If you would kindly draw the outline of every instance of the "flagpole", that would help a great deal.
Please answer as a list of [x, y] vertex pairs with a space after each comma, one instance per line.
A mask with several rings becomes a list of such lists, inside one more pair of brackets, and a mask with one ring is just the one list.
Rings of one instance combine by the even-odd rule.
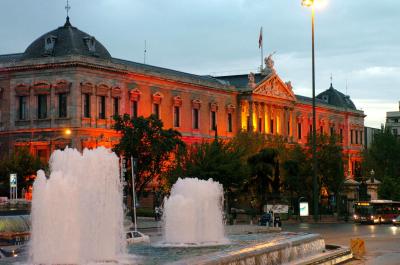
[[261, 47], [261, 64], [260, 73], [261, 73], [264, 67], [263, 66], [263, 29], [261, 26], [260, 34], [261, 42], [260, 47], [261, 45], [260, 49]]

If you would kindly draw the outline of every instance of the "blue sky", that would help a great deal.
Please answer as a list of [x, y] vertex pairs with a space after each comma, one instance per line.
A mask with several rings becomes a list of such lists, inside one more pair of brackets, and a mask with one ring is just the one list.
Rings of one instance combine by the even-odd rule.
[[[222, 75], [244, 73], [257, 70], [260, 63], [260, 53], [258, 47], [258, 36], [261, 25], [264, 30], [264, 55], [277, 51], [274, 56], [277, 73], [286, 81], [291, 80], [296, 94], [311, 96], [311, 25], [310, 10], [301, 6], [300, 0], [84, 0], [70, 0], [70, 9], [71, 24], [94, 36], [105, 45], [113, 57], [143, 62], [144, 41], [147, 40], [147, 63], [192, 73]], [[340, 91], [349, 95], [359, 109], [363, 109], [367, 116], [364, 123], [368, 126], [379, 127], [385, 120], [386, 111], [398, 110], [400, 75], [400, 35], [397, 30], [400, 23], [400, 0], [367, 1], [363, 0], [327, 0], [328, 4], [324, 9], [316, 11], [316, 75], [317, 93], [329, 88], [331, 73], [333, 77], [333, 86]], [[64, 24], [66, 14], [65, 10], [66, 0], [0, 0], [0, 33], [2, 37], [0, 44], [0, 54], [23, 52], [32, 41], [44, 33]]]

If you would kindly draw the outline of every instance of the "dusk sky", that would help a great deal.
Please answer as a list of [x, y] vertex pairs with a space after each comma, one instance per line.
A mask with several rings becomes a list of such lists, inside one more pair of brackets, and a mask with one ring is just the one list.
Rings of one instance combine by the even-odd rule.
[[[296, 94], [311, 97], [311, 17], [310, 10], [302, 6], [299, 0], [81, 0], [71, 0], [70, 16], [72, 25], [94, 36], [106, 47], [113, 57], [143, 62], [144, 41], [147, 40], [147, 64], [198, 74], [224, 75], [235, 74], [246, 74], [251, 71], [256, 72], [260, 64], [260, 51], [258, 47], [258, 37], [261, 25], [264, 30], [264, 56], [276, 51], [274, 58], [277, 72], [284, 81], [291, 81]], [[359, 109], [363, 109], [367, 116], [365, 120], [365, 126], [379, 127], [385, 120], [386, 111], [398, 111], [400, 76], [400, 36], [399, 32], [400, 18], [400, 0], [367, 1], [363, 0], [327, 0], [327, 7], [316, 12], [316, 82], [317, 93], [329, 88], [331, 73], [333, 77], [333, 86], [340, 91], [349, 95]], [[30, 43], [43, 34], [64, 24], [66, 15], [64, 0], [0, 0], [0, 54], [16, 53], [23, 52]]]

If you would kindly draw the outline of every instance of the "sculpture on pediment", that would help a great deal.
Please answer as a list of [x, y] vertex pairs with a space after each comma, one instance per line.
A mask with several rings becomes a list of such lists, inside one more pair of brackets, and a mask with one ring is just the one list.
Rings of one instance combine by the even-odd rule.
[[273, 72], [274, 73], [275, 73], [274, 64], [274, 59], [273, 61], [272, 56], [276, 53], [274, 52], [270, 54], [264, 59], [265, 65], [265, 70], [269, 70]]
[[285, 82], [285, 83], [288, 89], [292, 90], [293, 88], [291, 82], [292, 81], [289, 81]]
[[255, 81], [255, 77], [254, 73], [250, 72], [248, 76], [248, 87], [252, 89], [254, 89], [256, 85]]

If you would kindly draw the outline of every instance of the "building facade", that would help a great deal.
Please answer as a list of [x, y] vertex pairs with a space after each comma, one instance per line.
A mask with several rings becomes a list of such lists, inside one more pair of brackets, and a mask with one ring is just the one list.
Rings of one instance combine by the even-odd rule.
[[[70, 146], [80, 149], [101, 146], [110, 147], [117, 142], [119, 136], [112, 128], [114, 114], [129, 114], [133, 116], [147, 116], [154, 114], [160, 117], [166, 127], [180, 131], [185, 142], [191, 143], [213, 138], [216, 134], [223, 138], [231, 138], [241, 130], [252, 130], [267, 134], [281, 135], [290, 143], [305, 144], [312, 127], [312, 102], [311, 98], [293, 94], [291, 82], [283, 82], [275, 70], [271, 56], [266, 59], [266, 66], [261, 73], [245, 75], [225, 76], [201, 76], [114, 58], [110, 54], [105, 47], [92, 36], [73, 27], [68, 18], [64, 25], [43, 35], [29, 45], [24, 53], [0, 55], [0, 153], [5, 154], [22, 146], [30, 147], [31, 152], [45, 160], [53, 150]], [[359, 165], [363, 146], [364, 116], [363, 111], [357, 110], [350, 98], [336, 90], [332, 85], [327, 90], [317, 96], [316, 107], [318, 132], [339, 135], [348, 164], [348, 175]]]
[[386, 112], [386, 119], [385, 128], [390, 128], [391, 131], [393, 135], [397, 136], [400, 135], [400, 101], [399, 103], [399, 111], [394, 111]]

